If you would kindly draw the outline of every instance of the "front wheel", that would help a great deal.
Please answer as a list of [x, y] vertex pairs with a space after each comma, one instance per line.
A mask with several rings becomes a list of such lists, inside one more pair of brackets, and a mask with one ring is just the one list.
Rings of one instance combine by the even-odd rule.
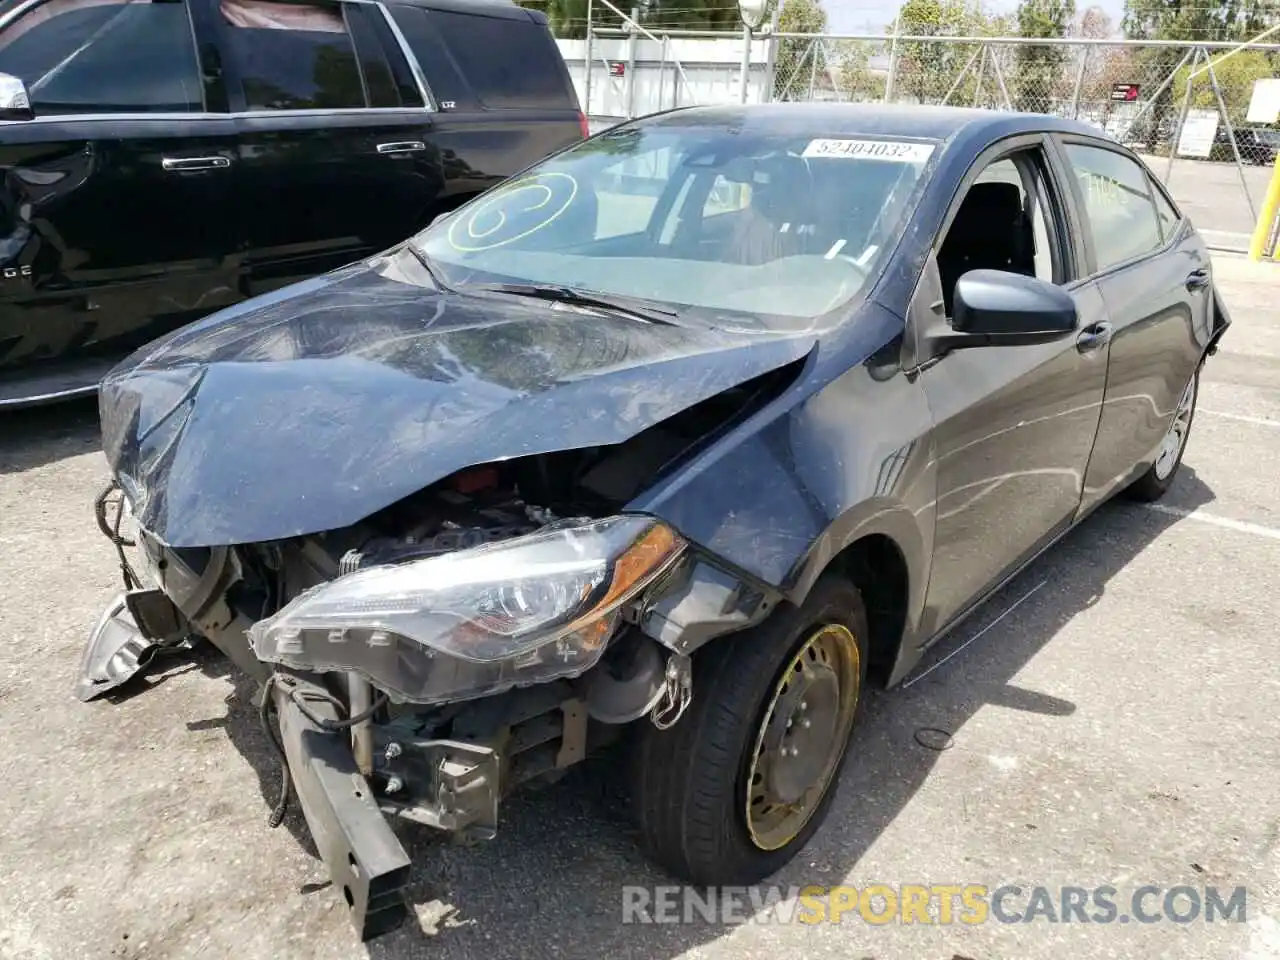
[[1182, 461], [1192, 424], [1198, 392], [1198, 368], [1186, 387], [1152, 465], [1126, 492], [1130, 498], [1143, 502], [1154, 502], [1162, 497], [1172, 485]]
[[693, 659], [693, 699], [684, 717], [665, 732], [645, 723], [635, 755], [635, 799], [641, 832], [652, 857], [670, 872], [690, 883], [713, 886], [754, 884], [778, 870], [804, 846], [827, 814], [853, 725], [865, 677], [867, 622], [862, 596], [852, 584], [832, 576], [820, 579], [801, 608], [780, 609], [762, 625], [716, 642]]

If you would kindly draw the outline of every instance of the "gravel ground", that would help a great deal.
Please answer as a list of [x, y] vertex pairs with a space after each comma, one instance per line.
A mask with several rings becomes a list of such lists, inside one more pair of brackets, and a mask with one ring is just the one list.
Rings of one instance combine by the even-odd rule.
[[[416, 861], [411, 924], [371, 945], [359, 945], [296, 816], [274, 832], [264, 822], [278, 771], [247, 702], [249, 693], [216, 659], [175, 660], [112, 702], [76, 703], [70, 691], [86, 630], [118, 586], [112, 551], [91, 522], [90, 501], [105, 475], [92, 404], [0, 416], [0, 885], [0, 956], [7, 958], [311, 957], [665, 958], [1020, 958], [1280, 958], [1280, 667], [1275, 656], [1280, 519], [1280, 269], [1222, 256], [1216, 266], [1237, 323], [1208, 370], [1183, 475], [1160, 508], [1109, 505], [1021, 577], [931, 658], [932, 671], [907, 688], [872, 697], [828, 823], [802, 856], [776, 879], [783, 885], [886, 883], [1115, 886], [1123, 896], [1139, 884], [1247, 887], [1246, 922], [873, 925], [864, 922], [622, 925], [622, 884], [670, 884], [637, 854], [623, 802], [606, 765], [588, 765], [551, 789], [507, 804], [497, 840], [471, 850], [433, 843], [423, 830], [402, 834]], [[950, 750], [920, 747], [914, 735], [923, 726], [951, 732]]]

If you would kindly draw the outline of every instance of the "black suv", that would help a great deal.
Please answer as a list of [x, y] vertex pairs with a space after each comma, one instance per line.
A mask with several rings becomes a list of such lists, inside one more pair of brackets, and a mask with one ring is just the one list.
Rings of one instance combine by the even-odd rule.
[[393, 245], [468, 198], [587, 133], [570, 78], [543, 15], [502, 0], [132, 0], [0, 0], [0, 407], [93, 392], [101, 374], [130, 349], [220, 307], [323, 272]]

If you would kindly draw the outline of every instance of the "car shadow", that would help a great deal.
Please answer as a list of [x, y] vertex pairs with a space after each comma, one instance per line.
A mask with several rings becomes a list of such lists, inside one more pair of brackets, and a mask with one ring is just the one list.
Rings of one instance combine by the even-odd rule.
[[101, 449], [101, 442], [96, 398], [91, 397], [37, 407], [0, 411], [0, 474], [17, 473]]
[[[498, 838], [487, 844], [465, 848], [443, 842], [428, 829], [401, 824], [397, 830], [414, 863], [409, 897], [416, 916], [399, 930], [364, 945], [370, 958], [387, 960], [421, 956], [425, 948], [497, 958], [588, 956], [653, 960], [675, 956], [729, 934], [733, 926], [701, 921], [669, 925], [623, 924], [623, 885], [670, 885], [677, 882], [643, 857], [628, 813], [624, 747], [575, 768], [561, 781], [538, 792], [517, 795], [504, 802]], [[1172, 513], [1118, 500], [1103, 507], [995, 595], [967, 622], [929, 651], [913, 675], [893, 691], [870, 691], [829, 818], [800, 856], [769, 881], [781, 887], [840, 883], [925, 784], [942, 748], [965, 737], [964, 726], [981, 708], [993, 705], [1055, 717], [1074, 714], [1074, 703], [1018, 685], [1014, 679], [1072, 618], [1100, 602], [1112, 577], [1180, 517]], [[226, 719], [206, 722], [222, 727], [259, 776], [265, 815], [278, 794], [280, 768], [252, 705], [253, 685], [215, 656], [200, 659], [201, 670], [233, 683]], [[1165, 503], [1182, 512], [1213, 501], [1212, 491], [1185, 465]], [[313, 857], [316, 852], [296, 804], [284, 824]], [[298, 894], [334, 895], [318, 870], [315, 883], [303, 884]]]

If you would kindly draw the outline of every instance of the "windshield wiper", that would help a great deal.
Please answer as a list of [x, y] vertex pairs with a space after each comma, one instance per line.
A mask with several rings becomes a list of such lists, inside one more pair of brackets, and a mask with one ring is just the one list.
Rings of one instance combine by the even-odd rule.
[[676, 326], [677, 311], [654, 306], [641, 299], [586, 291], [563, 285], [531, 283], [495, 283], [468, 285], [468, 290], [507, 294], [588, 307], [595, 307], [632, 316], [654, 324]]

